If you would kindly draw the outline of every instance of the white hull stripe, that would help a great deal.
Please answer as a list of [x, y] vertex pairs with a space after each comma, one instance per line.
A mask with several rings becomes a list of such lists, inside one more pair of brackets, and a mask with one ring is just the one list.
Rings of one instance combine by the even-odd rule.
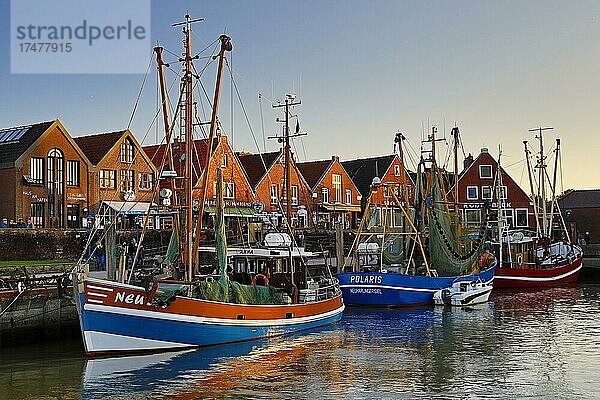
[[107, 333], [94, 331], [85, 331], [84, 334], [87, 351], [91, 352], [114, 351], [128, 351], [143, 350], [162, 349], [182, 347], [190, 347], [190, 345], [181, 343], [157, 340]]
[[109, 296], [105, 294], [91, 292], [87, 292], [86, 294], [92, 296], [100, 297], [105, 298], [106, 298]]
[[[182, 322], [202, 324], [228, 325], [243, 326], [267, 326], [294, 325], [302, 323], [308, 323], [331, 317], [344, 311], [344, 305], [336, 309], [320, 314], [303, 317], [298, 317], [286, 319], [245, 320], [205, 317], [193, 316], [129, 308], [104, 305], [99, 305], [86, 303], [83, 308], [87, 311], [92, 311], [146, 318], [165, 320], [176, 322]], [[86, 300], [91, 302], [91, 299]]]
[[[362, 288], [379, 289], [402, 290], [406, 291], [423, 292], [435, 292], [442, 288], [436, 289], [419, 288], [405, 287], [396, 286], [380, 285], [340, 285], [341, 288]], [[491, 280], [485, 283], [489, 283], [493, 281], [493, 277]]]
[[111, 288], [102, 287], [96, 286], [89, 284], [88, 283], [87, 288], [92, 289], [104, 291], [111, 292], [113, 292], [113, 289]]
[[103, 304], [103, 301], [94, 299], [87, 299], [88, 302], [94, 303]]
[[557, 276], [551, 277], [533, 277], [511, 276], [504, 276], [498, 275], [494, 278], [499, 279], [513, 280], [530, 281], [534, 282], [551, 281], [558, 280], [566, 277], [571, 275], [575, 273], [581, 269], [583, 265], [583, 262], [580, 266], [573, 270]]
[[[89, 282], [101, 285], [107, 285], [112, 287], [127, 288], [129, 289], [146, 290], [142, 287], [125, 284], [123, 283], [110, 281], [89, 277], [85, 279]], [[88, 284], [88, 287], [91, 288], [110, 291], [112, 292], [114, 290], [110, 288], [92, 286]]]

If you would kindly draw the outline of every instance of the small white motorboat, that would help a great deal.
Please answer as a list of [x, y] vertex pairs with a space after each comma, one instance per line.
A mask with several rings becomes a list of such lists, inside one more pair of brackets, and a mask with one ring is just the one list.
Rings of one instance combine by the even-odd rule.
[[475, 281], [458, 281], [453, 283], [450, 287], [438, 290], [433, 295], [435, 305], [454, 306], [468, 306], [487, 302], [493, 287], [491, 283], [487, 284], [480, 280]]

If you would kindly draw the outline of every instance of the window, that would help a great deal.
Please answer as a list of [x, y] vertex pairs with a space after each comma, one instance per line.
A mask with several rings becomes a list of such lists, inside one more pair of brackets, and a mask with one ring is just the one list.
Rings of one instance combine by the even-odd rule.
[[329, 203], [329, 189], [324, 187], [322, 190], [323, 203]]
[[131, 170], [120, 170], [120, 187], [121, 191], [125, 192], [126, 191], [130, 191], [134, 190], [134, 177], [135, 171]]
[[394, 175], [396, 176], [400, 176], [400, 165], [394, 165]]
[[116, 187], [116, 171], [114, 170], [108, 170], [102, 169], [101, 171], [100, 169], [99, 180], [100, 188], [105, 189], [115, 189]]
[[352, 191], [350, 189], [346, 189], [345, 194], [346, 200], [346, 204], [352, 204]]
[[479, 168], [479, 177], [482, 179], [487, 179], [492, 178], [492, 166], [490, 165], [480, 165]]
[[332, 185], [335, 192], [335, 202], [342, 202], [342, 178], [340, 174], [333, 174], [332, 177]]
[[507, 187], [505, 186], [500, 186], [500, 188], [498, 198], [501, 199], [507, 199]]
[[222, 156], [222, 160], [221, 167], [226, 168], [227, 166], [227, 154], [224, 153]]
[[75, 160], [68, 160], [66, 165], [67, 167], [67, 186], [80, 186], [80, 165], [79, 161]]
[[39, 202], [35, 203], [31, 203], [31, 217], [32, 221], [38, 229], [39, 228], [43, 228], [44, 226], [44, 203], [42, 202]]
[[492, 199], [493, 195], [492, 187], [490, 186], [482, 186], [481, 189], [481, 199]]
[[224, 182], [223, 191], [223, 197], [226, 199], [231, 199], [235, 198], [235, 183], [233, 182]]
[[44, 158], [40, 157], [32, 157], [30, 161], [30, 177], [31, 183], [40, 184], [44, 184]]
[[153, 186], [153, 174], [149, 173], [139, 173], [138, 178], [138, 189], [147, 191], [152, 190]]
[[278, 202], [278, 185], [276, 184], [271, 184], [270, 191], [270, 196], [271, 204], [277, 204]]
[[468, 224], [466, 225], [476, 224], [480, 224], [481, 222], [481, 210], [479, 209], [465, 209], [464, 212], [464, 221]]
[[121, 143], [120, 152], [120, 158], [121, 162], [130, 164], [133, 163], [134, 159], [134, 145], [131, 139], [127, 138]]
[[516, 218], [515, 225], [517, 227], [528, 227], [528, 219], [529, 221], [528, 209], [524, 208], [526, 209], [515, 209]]
[[511, 209], [505, 209], [503, 210], [504, 220], [505, 222], [508, 227], [514, 227], [513, 210]]
[[477, 200], [478, 198], [478, 187], [476, 186], [467, 186], [466, 191], [467, 189], [467, 200]]
[[298, 186], [294, 185], [292, 186], [291, 187], [291, 204], [294, 205], [298, 205]]

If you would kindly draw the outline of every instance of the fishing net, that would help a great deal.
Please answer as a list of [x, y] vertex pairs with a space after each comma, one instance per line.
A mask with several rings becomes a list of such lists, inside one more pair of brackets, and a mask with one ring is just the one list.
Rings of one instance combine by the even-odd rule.
[[429, 212], [429, 238], [430, 268], [435, 269], [439, 276], [454, 276], [475, 273], [478, 269], [478, 262], [483, 252], [483, 246], [486, 234], [486, 218], [477, 232], [462, 232], [459, 228], [459, 222], [456, 215], [448, 212], [445, 206], [434, 199], [441, 199], [441, 192], [437, 177], [432, 177], [431, 193], [426, 200]]

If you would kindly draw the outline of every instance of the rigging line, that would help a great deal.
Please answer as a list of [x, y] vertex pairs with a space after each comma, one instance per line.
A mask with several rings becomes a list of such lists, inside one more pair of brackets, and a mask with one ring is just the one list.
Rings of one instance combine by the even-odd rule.
[[[80, 257], [77, 263], [79, 264], [82, 262], [88, 248], [91, 244], [92, 240], [100, 228], [98, 224], [94, 224], [89, 234], [88, 239]], [[116, 216], [122, 211], [125, 205], [125, 201], [118, 210], [116, 210], [115, 216], [112, 220], [108, 226], [108, 228], [112, 228], [117, 222]], [[110, 201], [111, 202], [115, 201], [119, 192], [116, 190], [113, 194]], [[151, 123], [142, 140], [143, 143], [151, 128], [154, 122]], [[108, 229], [105, 228], [103, 234], [99, 239], [100, 241], [104, 239], [107, 235]], [[167, 93], [171, 91], [174, 86], [174, 84], [178, 80], [174, 79]], [[159, 107], [153, 119], [155, 122], [160, 112], [160, 107]], [[96, 215], [96, 220], [100, 215], [100, 211], [103, 209], [100, 207]], [[128, 166], [127, 172], [131, 169], [134, 164], [133, 162]], [[92, 251], [89, 258], [86, 258], [86, 262], [89, 262], [93, 253]], [[117, 179], [116, 172], [115, 173], [115, 184]], [[134, 158], [134, 162], [137, 156], [135, 153]], [[156, 154], [151, 158], [151, 161]], [[140, 151], [144, 151], [143, 149]], [[137, 204], [138, 200], [135, 204]]]
[[[241, 96], [238, 89], [237, 84], [235, 79], [233, 79], [235, 91], [237, 96], [246, 121], [257, 149], [260, 152], [260, 146], [259, 146], [253, 129], [244, 105], [242, 101]], [[267, 165], [264, 160], [263, 154], [259, 153], [261, 161], [267, 177], [271, 186], [272, 183], [271, 177], [268, 171]], [[280, 201], [278, 201], [278, 208], [282, 215], [285, 214], [282, 205]], [[288, 223], [288, 228], [291, 229], [291, 220]], [[293, 235], [291, 235], [293, 240], [294, 240]], [[290, 198], [289, 194], [286, 195]]]
[[303, 138], [304, 137], [300, 136], [300, 140], [302, 147], [303, 151], [304, 159], [307, 160], [307, 157], [305, 148]]
[[150, 57], [150, 58], [146, 72], [143, 78], [142, 83], [135, 102], [129, 121], [127, 125], [127, 129], [129, 129], [133, 120], [135, 114], [146, 82], [150, 69], [153, 63], [153, 52], [152, 50]]
[[205, 47], [196, 54], [197, 55], [201, 54], [209, 48], [216, 43], [220, 41], [220, 36], [212, 42], [206, 45], [206, 41], [199, 35], [195, 32], [196, 31], [192, 29], [190, 30], [204, 45], [205, 43]]

